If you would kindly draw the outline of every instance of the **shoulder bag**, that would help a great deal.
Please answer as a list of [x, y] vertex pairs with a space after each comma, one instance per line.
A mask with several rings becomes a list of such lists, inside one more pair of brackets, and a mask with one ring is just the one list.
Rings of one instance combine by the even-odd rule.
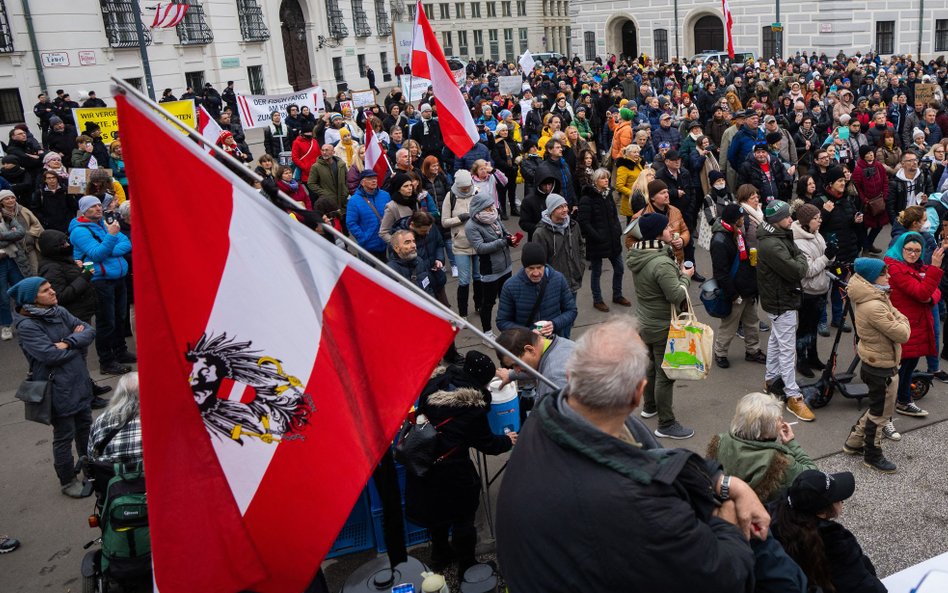
[[454, 453], [457, 448], [453, 448], [443, 455], [436, 456], [438, 440], [438, 429], [453, 420], [453, 416], [436, 425], [427, 421], [422, 424], [417, 424], [410, 416], [403, 425], [395, 449], [395, 459], [405, 467], [407, 471], [418, 477], [424, 477], [431, 468]]
[[16, 397], [25, 403], [25, 420], [51, 425], [52, 409], [51, 405], [53, 384], [51, 372], [47, 380], [34, 380], [31, 372], [29, 377], [21, 383], [16, 392]]

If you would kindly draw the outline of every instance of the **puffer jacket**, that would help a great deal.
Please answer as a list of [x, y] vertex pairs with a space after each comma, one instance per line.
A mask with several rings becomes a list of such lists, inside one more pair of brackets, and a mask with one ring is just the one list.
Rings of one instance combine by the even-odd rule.
[[[859, 226], [854, 220], [858, 210], [854, 202], [846, 192], [841, 197], [836, 198], [826, 194], [819, 196], [810, 203], [821, 209], [822, 221], [820, 232], [827, 244], [834, 243], [839, 247], [836, 259], [841, 262], [851, 263], [859, 256], [861, 247], [857, 233]], [[833, 208], [830, 212], [825, 206], [829, 201], [833, 201]]]
[[368, 194], [364, 188], [360, 186], [352, 196], [346, 212], [346, 226], [359, 245], [370, 251], [380, 252], [386, 250], [386, 244], [379, 235], [382, 213], [392, 197], [385, 191], [378, 188], [374, 194]]
[[69, 235], [73, 248], [74, 259], [82, 261], [90, 261], [95, 263], [93, 281], [112, 280], [125, 277], [128, 273], [129, 268], [128, 263], [124, 256], [131, 252], [131, 242], [125, 234], [120, 232], [114, 235], [109, 234], [102, 221], [97, 223], [80, 216], [69, 224]]
[[488, 207], [493, 206], [493, 200], [488, 196], [479, 194], [471, 200], [470, 209], [470, 218], [465, 224], [464, 229], [470, 245], [478, 256], [481, 278], [485, 282], [492, 282], [511, 272], [512, 268], [512, 262], [509, 244], [509, 235], [499, 219], [491, 225], [481, 223], [476, 219], [476, 215]]
[[581, 232], [579, 223], [574, 219], [570, 217], [564, 227], [558, 228], [544, 211], [541, 217], [541, 222], [538, 226], [531, 241], [542, 245], [546, 251], [548, 264], [554, 269], [563, 274], [569, 283], [571, 292], [576, 293], [581, 286], [585, 267], [585, 241]]
[[623, 216], [631, 217], [634, 213], [630, 202], [632, 189], [639, 175], [644, 169], [643, 163], [640, 159], [638, 162], [625, 158], [621, 158], [616, 161], [616, 181], [615, 185], [616, 191], [620, 194], [619, 209], [619, 214]]
[[902, 345], [908, 341], [912, 331], [908, 318], [894, 306], [888, 293], [871, 284], [858, 274], [853, 274], [848, 281], [847, 293], [854, 307], [856, 332], [860, 339], [856, 346], [858, 355], [864, 363], [876, 368], [893, 369], [898, 366], [902, 356]]
[[441, 209], [441, 222], [444, 228], [449, 230], [451, 235], [453, 252], [462, 255], [475, 255], [466, 234], [464, 221], [460, 215], [469, 215], [470, 205], [473, 198], [477, 193], [477, 189], [472, 187], [470, 194], [462, 194], [456, 182], [444, 199]]
[[807, 273], [801, 282], [804, 293], [811, 295], [822, 295], [827, 293], [831, 284], [831, 279], [825, 273], [826, 268], [829, 261], [825, 254], [826, 244], [824, 238], [819, 233], [815, 234], [803, 229], [798, 221], [793, 221], [791, 228], [795, 245], [804, 254], [807, 264]]
[[532, 282], [526, 274], [526, 270], [522, 269], [505, 283], [501, 291], [496, 319], [497, 327], [502, 331], [519, 327], [527, 327], [532, 329], [531, 324], [537, 321], [552, 321], [555, 335], [568, 337], [577, 315], [576, 302], [563, 275], [550, 267], [545, 266], [545, 276], [549, 279], [535, 318], [529, 319], [539, 295], [540, 284]]
[[347, 169], [342, 159], [334, 156], [330, 159], [318, 158], [311, 167], [306, 182], [306, 186], [317, 199], [325, 197], [332, 199], [345, 214], [349, 196], [347, 180]]
[[808, 268], [806, 258], [794, 242], [792, 232], [789, 228], [784, 230], [764, 220], [757, 228], [758, 248], [758, 286], [761, 306], [764, 311], [776, 315], [792, 310], [798, 310], [802, 303], [802, 290], [801, 281], [805, 277]]
[[678, 308], [686, 300], [690, 279], [680, 271], [672, 248], [660, 241], [642, 241], [633, 244], [626, 255], [626, 265], [633, 272], [636, 295], [636, 315], [640, 324], [640, 335], [647, 344], [666, 341], [671, 317], [671, 304]]
[[[85, 359], [84, 352], [95, 341], [95, 331], [92, 326], [81, 321], [62, 307], [56, 306], [49, 309], [41, 316], [35, 316], [20, 310], [14, 313], [14, 322], [20, 345], [29, 363], [32, 376], [38, 380], [47, 380], [52, 375], [53, 386], [52, 395], [52, 409], [55, 416], [69, 416], [88, 408], [92, 397], [91, 385]], [[60, 350], [54, 346], [59, 342], [66, 342], [70, 348]], [[83, 332], [73, 332], [74, 328], [80, 325], [84, 326]]]
[[38, 275], [49, 281], [56, 293], [59, 305], [66, 308], [72, 315], [83, 320], [91, 320], [97, 309], [97, 294], [91, 283], [93, 274], [77, 266], [73, 258], [72, 246], [68, 241], [68, 236], [58, 230], [46, 230], [41, 235], [39, 241], [40, 255]]

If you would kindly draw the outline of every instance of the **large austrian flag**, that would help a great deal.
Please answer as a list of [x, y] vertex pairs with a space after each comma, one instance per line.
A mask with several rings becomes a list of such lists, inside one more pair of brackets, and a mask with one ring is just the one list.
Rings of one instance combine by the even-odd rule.
[[[385, 448], [455, 333], [446, 314], [287, 216], [135, 98], [117, 96], [118, 115], [123, 134], [127, 172], [135, 192], [133, 234], [142, 420], [155, 580], [160, 593], [301, 592], [310, 583]], [[169, 198], [183, 198], [182, 174], [201, 195], [173, 213], [165, 207]]]
[[456, 155], [460, 157], [468, 152], [478, 140], [479, 136], [473, 118], [446, 60], [442, 49], [435, 35], [419, 0], [416, 5], [416, 19], [413, 37], [411, 66], [413, 75], [430, 79], [438, 114], [438, 118], [445, 145]]

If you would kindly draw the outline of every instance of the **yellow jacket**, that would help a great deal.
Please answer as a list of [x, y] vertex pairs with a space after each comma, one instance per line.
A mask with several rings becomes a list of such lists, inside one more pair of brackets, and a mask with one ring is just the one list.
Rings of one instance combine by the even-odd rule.
[[632, 188], [644, 167], [641, 161], [635, 162], [630, 159], [620, 158], [617, 162], [615, 190], [620, 194], [619, 209], [619, 215], [631, 217], [634, 214], [631, 207], [630, 200]]

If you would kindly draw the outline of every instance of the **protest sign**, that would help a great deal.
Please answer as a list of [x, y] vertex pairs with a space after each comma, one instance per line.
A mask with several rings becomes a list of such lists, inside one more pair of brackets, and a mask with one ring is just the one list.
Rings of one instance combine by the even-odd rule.
[[522, 77], [518, 74], [513, 76], [503, 76], [499, 77], [499, 92], [503, 95], [515, 95], [521, 92]]
[[285, 119], [288, 106], [294, 104], [301, 108], [306, 105], [313, 112], [325, 109], [323, 97], [321, 88], [317, 86], [298, 92], [280, 95], [237, 95], [237, 104], [241, 122], [245, 129], [268, 127], [271, 120], [271, 113], [278, 110]]
[[[85, 133], [87, 123], [93, 123], [99, 126], [102, 133], [101, 138], [104, 144], [108, 145], [118, 138], [118, 126], [117, 111], [115, 107], [103, 107], [101, 108], [85, 108], [73, 109], [74, 123], [79, 134]], [[180, 100], [182, 101], [166, 102], [161, 104], [162, 107], [188, 126], [193, 129], [195, 125], [195, 117], [194, 102], [190, 100]]]
[[347, 109], [351, 115], [353, 111], [353, 101], [340, 101], [337, 105], [338, 111], [341, 113]]
[[[69, 176], [68, 178], [67, 193], [73, 195], [84, 195], [91, 172], [99, 169], [79, 168], [72, 168], [68, 170]], [[101, 169], [107, 171], [111, 177], [112, 171], [109, 169]]]
[[370, 107], [376, 105], [376, 100], [374, 92], [371, 89], [366, 91], [356, 91], [352, 92], [352, 102], [355, 108], [366, 107]]
[[521, 125], [525, 124], [527, 116], [532, 110], [532, 99], [524, 99], [520, 101], [521, 111]]
[[928, 105], [934, 100], [936, 84], [926, 83], [919, 83], [915, 85], [915, 102], [922, 102]]
[[[416, 102], [427, 90], [431, 84], [430, 80], [416, 76], [406, 75], [401, 78], [402, 91], [406, 98]], [[455, 81], [459, 88], [465, 84], [466, 80], [466, 71], [463, 67], [452, 71]]]

